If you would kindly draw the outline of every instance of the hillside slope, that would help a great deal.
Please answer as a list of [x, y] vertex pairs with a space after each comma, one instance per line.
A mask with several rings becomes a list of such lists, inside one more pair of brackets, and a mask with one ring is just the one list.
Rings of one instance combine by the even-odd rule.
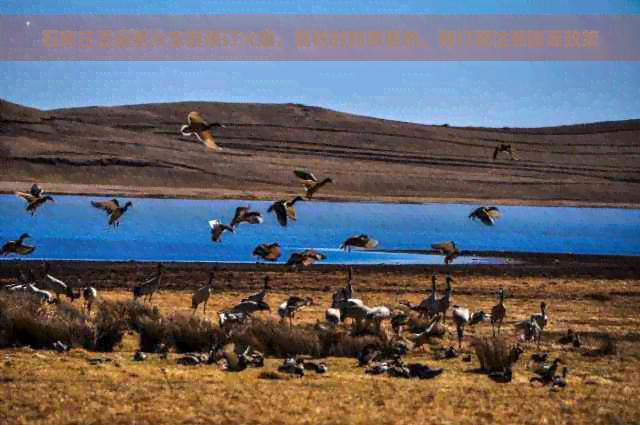
[[[588, 203], [640, 204], [640, 120], [530, 129], [459, 128], [413, 124], [352, 115], [322, 108], [291, 104], [192, 102], [105, 107], [87, 107], [42, 111], [0, 100], [0, 190], [6, 192], [20, 188], [30, 181], [39, 181], [56, 193], [80, 193], [209, 197], [247, 197], [270, 198], [302, 190], [292, 173], [294, 167], [307, 167], [319, 177], [333, 176], [337, 183], [323, 187], [317, 199], [400, 200], [496, 200], [541, 203], [552, 201], [574, 201]], [[207, 120], [225, 122], [226, 127], [215, 132], [218, 144], [226, 149], [220, 153], [206, 153], [203, 146], [179, 134], [179, 128], [190, 110], [198, 110]], [[503, 157], [492, 160], [493, 148], [500, 143], [511, 143], [521, 160], [516, 162]]]

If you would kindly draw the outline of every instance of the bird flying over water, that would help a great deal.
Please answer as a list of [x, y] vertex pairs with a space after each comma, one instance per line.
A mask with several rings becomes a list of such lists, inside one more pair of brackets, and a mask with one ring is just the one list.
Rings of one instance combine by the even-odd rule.
[[123, 206], [121, 207], [117, 199], [114, 198], [110, 200], [100, 201], [91, 201], [91, 205], [96, 208], [100, 209], [106, 212], [109, 216], [109, 220], [108, 225], [111, 225], [115, 227], [119, 226], [119, 221], [122, 216], [127, 210], [128, 208], [133, 206], [132, 202], [128, 202]]
[[296, 252], [292, 253], [288, 261], [287, 260], [287, 265], [292, 266], [300, 266], [305, 267], [312, 264], [317, 261], [320, 261], [326, 259], [326, 256], [311, 249], [308, 249], [301, 252]]
[[213, 128], [224, 128], [225, 126], [219, 123], [214, 123], [210, 124], [200, 116], [199, 112], [191, 111], [187, 117], [187, 124], [181, 126], [180, 133], [186, 136], [195, 135], [199, 142], [203, 143], [208, 148], [212, 150], [222, 150], [217, 145], [210, 131]]
[[293, 207], [297, 201], [303, 200], [302, 196], [296, 196], [293, 200], [289, 201], [285, 200], [276, 201], [268, 208], [267, 213], [275, 212], [278, 221], [281, 226], [287, 226], [287, 222], [288, 218], [295, 221], [296, 219], [296, 213]]
[[484, 206], [478, 208], [471, 212], [469, 218], [475, 219], [479, 219], [482, 223], [488, 226], [495, 224], [495, 220], [501, 217], [501, 214], [497, 207], [493, 206], [488, 207]]
[[49, 195], [44, 196], [43, 197], [44, 193], [37, 183], [33, 184], [29, 192], [24, 192], [16, 191], [15, 194], [25, 200], [27, 203], [26, 211], [31, 213], [31, 215], [34, 215], [37, 209], [47, 201], [54, 202], [54, 198]]
[[268, 261], [276, 261], [280, 257], [281, 253], [281, 248], [278, 242], [270, 244], [264, 243], [257, 246], [251, 255], [256, 256]]
[[355, 235], [348, 238], [340, 245], [340, 249], [345, 249], [343, 250], [350, 251], [354, 247], [365, 249], [373, 249], [378, 245], [378, 241], [365, 234], [358, 234], [360, 235]]
[[236, 228], [240, 223], [245, 222], [251, 224], [259, 224], [263, 222], [263, 216], [258, 212], [254, 211], [250, 211], [250, 207], [237, 207], [235, 214], [230, 224], [231, 227]]
[[461, 254], [460, 250], [455, 245], [454, 241], [445, 241], [447, 242], [442, 242], [430, 245], [433, 249], [441, 252], [441, 253], [445, 254], [444, 263], [448, 264]]
[[303, 181], [317, 182], [318, 180], [312, 173], [302, 169], [297, 169], [295, 170], [294, 171], [294, 175], [298, 178]]
[[317, 182], [307, 181], [303, 182], [304, 190], [305, 188], [306, 197], [307, 199], [311, 199], [315, 193], [316, 192], [327, 183], [332, 183], [335, 181], [331, 178], [326, 178], [319, 182]]
[[0, 252], [4, 257], [12, 253], [20, 255], [27, 255], [31, 253], [35, 250], [34, 246], [25, 245], [23, 242], [31, 236], [27, 233], [23, 233], [17, 240], [10, 240], [5, 243], [1, 248]]
[[218, 219], [214, 219], [209, 221], [209, 225], [211, 229], [211, 239], [214, 243], [220, 241], [222, 233], [226, 230], [233, 233], [233, 229], [231, 226], [223, 224]]

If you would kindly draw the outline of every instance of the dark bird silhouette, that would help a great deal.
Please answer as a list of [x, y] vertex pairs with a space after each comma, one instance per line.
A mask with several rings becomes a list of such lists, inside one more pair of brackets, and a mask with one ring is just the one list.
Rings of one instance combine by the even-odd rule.
[[269, 244], [264, 243], [257, 246], [254, 250], [252, 254], [254, 256], [259, 257], [267, 261], [277, 261], [281, 254], [281, 249], [279, 243], [275, 243]]
[[198, 112], [192, 111], [187, 115], [187, 124], [182, 126], [180, 130], [181, 134], [186, 136], [195, 135], [198, 141], [204, 144], [208, 149], [215, 150], [222, 150], [215, 142], [210, 130], [214, 128], [224, 128], [225, 126], [219, 123], [214, 123], [210, 124], [202, 118]]
[[456, 258], [461, 255], [461, 251], [455, 245], [454, 241], [450, 241], [446, 242], [442, 242], [430, 245], [434, 249], [445, 255], [444, 259], [444, 263], [448, 265]]
[[378, 241], [365, 234], [358, 234], [360, 235], [355, 235], [348, 238], [341, 244], [339, 248], [349, 252], [353, 247], [364, 249], [373, 249], [378, 245]]
[[307, 181], [303, 182], [303, 184], [307, 199], [312, 199], [313, 195], [322, 187], [328, 183], [334, 183], [334, 180], [331, 178], [326, 178], [319, 182]]
[[501, 217], [501, 213], [499, 212], [498, 208], [494, 206], [488, 207], [483, 206], [478, 208], [471, 212], [469, 218], [475, 219], [479, 219], [482, 223], [488, 226], [491, 226], [495, 224], [495, 220]]
[[287, 265], [291, 266], [304, 267], [308, 266], [318, 261], [326, 259], [326, 256], [311, 249], [306, 250], [301, 252], [293, 252], [287, 262]]
[[100, 201], [91, 201], [91, 205], [96, 208], [100, 209], [104, 211], [108, 214], [109, 218], [108, 226], [109, 225], [116, 227], [119, 225], [119, 221], [122, 216], [127, 210], [128, 208], [133, 206], [132, 202], [127, 202], [124, 206], [120, 207], [118, 200], [114, 198], [115, 199], [110, 200]]
[[254, 211], [250, 211], [250, 207], [237, 207], [235, 214], [233, 218], [230, 223], [230, 227], [236, 228], [240, 223], [245, 222], [251, 224], [259, 224], [263, 222], [263, 216], [258, 212]]
[[221, 223], [220, 220], [215, 219], [209, 221], [209, 225], [211, 229], [211, 240], [214, 242], [219, 242], [223, 232], [226, 230], [232, 233], [234, 232], [233, 227]]
[[300, 196], [296, 196], [292, 201], [284, 200], [276, 201], [268, 208], [267, 213], [275, 212], [278, 221], [281, 226], [287, 226], [288, 219], [296, 221], [296, 212], [294, 208], [294, 204], [299, 201], [304, 199]]
[[514, 160], [518, 160], [517, 156], [516, 156], [512, 147], [510, 144], [501, 144], [497, 146], [496, 147], [493, 154], [493, 160], [497, 159], [498, 154], [502, 152], [508, 153], [511, 159]]
[[35, 246], [24, 245], [24, 241], [30, 237], [29, 233], [24, 233], [16, 240], [10, 240], [5, 243], [2, 247], [0, 252], [4, 256], [11, 254], [26, 255], [30, 254], [35, 250]]

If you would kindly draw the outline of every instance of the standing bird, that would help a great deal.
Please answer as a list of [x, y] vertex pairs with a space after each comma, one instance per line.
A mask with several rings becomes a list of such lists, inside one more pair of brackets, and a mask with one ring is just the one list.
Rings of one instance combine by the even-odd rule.
[[92, 306], [95, 301], [97, 297], [97, 291], [95, 288], [91, 287], [83, 287], [82, 293], [84, 300], [83, 309], [84, 311], [85, 307], [89, 314], [90, 314]]
[[497, 207], [493, 206], [489, 207], [483, 207], [478, 208], [471, 212], [469, 218], [475, 219], [479, 219], [482, 223], [488, 226], [491, 226], [495, 224], [495, 220], [501, 217], [501, 215]]
[[203, 302], [203, 310], [206, 315], [206, 308], [208, 300], [210, 297], [213, 286], [214, 271], [210, 271], [209, 280], [207, 285], [200, 288], [193, 293], [192, 298], [192, 307], [194, 315], [198, 306]]
[[211, 240], [214, 242], [219, 242], [221, 237], [222, 233], [226, 230], [232, 233], [234, 232], [233, 227], [221, 223], [219, 219], [215, 219], [208, 222], [211, 229]]
[[444, 263], [447, 265], [453, 261], [457, 257], [461, 255], [461, 251], [455, 245], [454, 241], [449, 241], [447, 242], [442, 242], [430, 245], [435, 250], [436, 250], [445, 255], [444, 259]]
[[122, 216], [127, 210], [128, 208], [133, 206], [132, 202], [128, 202], [122, 207], [120, 207], [118, 200], [114, 198], [115, 199], [103, 201], [91, 201], [91, 205], [96, 208], [101, 209], [106, 212], [109, 216], [109, 220], [108, 225], [111, 225], [115, 227], [119, 226], [119, 221]]
[[250, 211], [249, 207], [237, 207], [235, 214], [230, 224], [231, 228], [236, 228], [240, 223], [245, 222], [251, 224], [260, 224], [264, 221], [262, 215], [258, 212]]
[[538, 376], [530, 379], [530, 382], [539, 382], [545, 385], [551, 383], [556, 375], [556, 371], [559, 363], [562, 363], [562, 360], [560, 358], [556, 358], [551, 364], [544, 365], [538, 369], [534, 371]]
[[26, 255], [30, 254], [35, 250], [35, 246], [24, 245], [26, 244], [22, 243], [31, 236], [27, 233], [23, 233], [17, 240], [10, 240], [5, 243], [2, 247], [0, 252], [4, 257], [12, 253], [19, 255]]
[[19, 191], [15, 192], [15, 194], [25, 200], [27, 203], [26, 211], [31, 213], [31, 215], [34, 215], [37, 209], [47, 201], [55, 202], [53, 198], [49, 195], [43, 196], [43, 191], [38, 184], [33, 184], [29, 193]]
[[495, 336], [495, 325], [498, 324], [498, 333], [500, 333], [500, 329], [504, 318], [506, 314], [506, 309], [504, 306], [504, 289], [500, 288], [498, 292], [499, 300], [498, 304], [494, 305], [491, 311], [491, 319], [490, 317], [493, 332], [493, 336]]
[[542, 330], [544, 330], [544, 327], [547, 325], [548, 321], [548, 316], [546, 313], [546, 303], [541, 301], [540, 306], [541, 312], [539, 313], [533, 314], [530, 318], [531, 321], [535, 321], [541, 329]]
[[294, 171], [294, 175], [298, 178], [304, 182], [304, 181], [317, 182], [318, 180], [313, 174], [305, 170], [301, 169], [297, 169], [295, 170]]
[[498, 154], [502, 152], [508, 153], [509, 154], [511, 159], [517, 161], [518, 159], [513, 150], [510, 144], [500, 144], [494, 149], [493, 158], [494, 160], [497, 159]]
[[195, 135], [198, 141], [204, 144], [208, 149], [215, 150], [222, 150], [217, 145], [210, 131], [213, 128], [224, 128], [225, 126], [219, 123], [214, 123], [210, 124], [202, 118], [198, 112], [192, 111], [187, 116], [187, 125], [182, 125], [180, 131], [182, 135], [186, 136]]
[[307, 199], [311, 199], [316, 192], [322, 187], [328, 183], [334, 183], [334, 180], [331, 178], [326, 178], [319, 182], [309, 181], [304, 181], [303, 184], [306, 195], [305, 195]]
[[270, 288], [268, 283], [269, 283], [270, 278], [267, 274], [264, 277], [264, 285], [262, 290], [258, 292], [252, 294], [245, 298], [240, 301], [243, 302], [248, 301], [257, 302], [263, 302], [265, 297], [267, 293]]
[[299, 266], [305, 267], [310, 265], [317, 261], [320, 261], [326, 259], [325, 255], [310, 249], [308, 249], [301, 252], [293, 252], [287, 262], [287, 265], [292, 266]]
[[143, 299], [143, 301], [151, 301], [152, 296], [159, 288], [161, 284], [161, 276], [163, 267], [161, 263], [158, 263], [157, 268], [156, 276], [137, 286], [133, 290], [134, 300], [142, 296], [146, 298], [148, 295], [148, 300]]
[[461, 307], [457, 305], [453, 305], [453, 309], [452, 316], [453, 320], [456, 325], [459, 345], [459, 349], [461, 349], [462, 339], [463, 341], [464, 328], [468, 323], [469, 327], [485, 320], [485, 313], [481, 311], [476, 312], [471, 315], [469, 309]]
[[281, 248], [278, 242], [270, 244], [264, 243], [257, 246], [254, 250], [252, 254], [254, 256], [259, 257], [267, 261], [276, 261], [280, 257], [281, 253]]
[[267, 213], [275, 212], [278, 221], [281, 226], [287, 226], [287, 219], [296, 220], [296, 213], [294, 208], [294, 204], [299, 201], [304, 199], [300, 196], [296, 196], [293, 200], [289, 201], [285, 200], [276, 201], [268, 208]]
[[304, 298], [296, 296], [290, 296], [285, 302], [281, 303], [278, 309], [278, 313], [282, 320], [289, 319], [290, 328], [292, 325], [292, 321], [297, 311], [306, 306], [314, 305], [312, 299], [308, 297]]
[[360, 235], [355, 235], [348, 238], [341, 244], [339, 248], [349, 252], [354, 247], [364, 249], [373, 249], [378, 245], [378, 241], [372, 238], [365, 234], [358, 234]]

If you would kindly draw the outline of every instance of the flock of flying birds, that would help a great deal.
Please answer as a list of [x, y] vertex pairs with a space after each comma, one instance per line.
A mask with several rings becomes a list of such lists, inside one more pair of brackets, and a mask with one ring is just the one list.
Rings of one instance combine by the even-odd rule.
[[[292, 199], [281, 199], [271, 204], [266, 213], [274, 213], [280, 226], [286, 227], [290, 220], [297, 221], [296, 212], [294, 206], [298, 201], [311, 200], [316, 192], [328, 183], [334, 183], [333, 179], [329, 177], [320, 180], [311, 172], [301, 169], [295, 169], [294, 174], [302, 183], [304, 190], [304, 196], [296, 196]], [[221, 149], [216, 143], [210, 130], [225, 127], [222, 123], [209, 123], [196, 111], [188, 113], [187, 124], [181, 125], [180, 134], [187, 136], [193, 136], [209, 150], [219, 151]], [[247, 207], [242, 206], [236, 208], [234, 216], [229, 224], [224, 224], [219, 219], [209, 220], [212, 242], [220, 242], [224, 231], [233, 233], [240, 223], [259, 224], [264, 220], [262, 214]], [[117, 227], [123, 215], [133, 205], [131, 201], [122, 205], [114, 198], [110, 200], [91, 201], [92, 206], [107, 213], [109, 226]], [[16, 195], [25, 200], [27, 204], [26, 211], [34, 215], [37, 209], [48, 201], [55, 202], [52, 196], [45, 194], [38, 184], [33, 184], [29, 192], [16, 192]], [[24, 232], [18, 239], [8, 241], [3, 245], [0, 253], [4, 256], [11, 254], [26, 255], [31, 254], [36, 248], [23, 242], [31, 236]], [[339, 247], [349, 252], [352, 248], [373, 249], [378, 246], [378, 241], [365, 234], [358, 234], [347, 238]], [[317, 261], [325, 260], [326, 256], [311, 249], [292, 254], [286, 264], [293, 266], [307, 266]], [[272, 262], [277, 261], [281, 254], [280, 244], [276, 242], [259, 244], [252, 253], [253, 256]], [[500, 212], [496, 206], [482, 207], [473, 210], [468, 217], [479, 220], [484, 224], [490, 226], [495, 224], [496, 219], [502, 217]], [[430, 245], [433, 250], [444, 255], [444, 263], [448, 265], [457, 257], [463, 254], [452, 240]], [[510, 145], [499, 145], [494, 153], [494, 159], [499, 152], [508, 152], [513, 159], [513, 153]]]

